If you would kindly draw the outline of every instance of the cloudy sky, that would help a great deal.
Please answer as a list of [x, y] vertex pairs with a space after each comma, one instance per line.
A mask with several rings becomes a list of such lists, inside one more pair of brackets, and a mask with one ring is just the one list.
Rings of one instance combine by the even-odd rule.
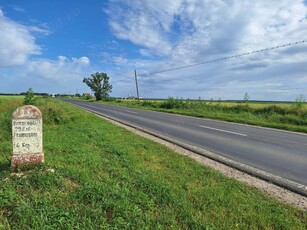
[[257, 1], [211, 0], [96, 0], [87, 1], [83, 0], [66, 1], [54, 0], [50, 1], [32, 0], [0, 0], [0, 93], [21, 93], [32, 87], [35, 92], [60, 93], [81, 93], [90, 91], [81, 80], [95, 72], [105, 72], [110, 76], [113, 87], [112, 96], [121, 97], [136, 94], [134, 79], [134, 69], [139, 74], [140, 96], [148, 98], [166, 98], [170, 96], [182, 98], [225, 99], [242, 99], [246, 91], [253, 100], [293, 100], [301, 94], [307, 95], [307, 43], [243, 57], [156, 74], [151, 73], [221, 58], [256, 50], [299, 41], [307, 40], [307, 1], [297, 0], [261, 0]]

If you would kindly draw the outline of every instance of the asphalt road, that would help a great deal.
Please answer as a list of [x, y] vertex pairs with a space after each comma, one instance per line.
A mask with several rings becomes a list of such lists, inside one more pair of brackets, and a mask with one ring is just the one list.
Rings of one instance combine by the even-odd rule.
[[129, 108], [77, 101], [69, 100], [63, 100], [117, 120], [123, 121], [166, 136], [192, 146], [196, 146], [233, 160], [290, 180], [307, 186], [307, 135], [276, 130], [211, 120], [195, 118], [165, 113], [147, 111]]

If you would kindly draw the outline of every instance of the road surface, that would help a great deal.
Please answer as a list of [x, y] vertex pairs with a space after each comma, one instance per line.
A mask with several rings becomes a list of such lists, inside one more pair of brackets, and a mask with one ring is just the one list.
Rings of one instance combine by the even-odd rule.
[[216, 154], [261, 170], [269, 173], [301, 184], [307, 186], [307, 135], [277, 130], [239, 124], [190, 117], [159, 112], [147, 111], [136, 109], [70, 100], [63, 100], [105, 116], [133, 125], [144, 128], [145, 129], [169, 137], [185, 144], [198, 147], [207, 150]]

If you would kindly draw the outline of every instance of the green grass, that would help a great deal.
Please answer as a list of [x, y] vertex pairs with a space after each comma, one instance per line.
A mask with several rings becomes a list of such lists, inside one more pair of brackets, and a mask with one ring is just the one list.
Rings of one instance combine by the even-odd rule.
[[307, 133], [307, 105], [303, 103], [266, 103], [250, 102], [246, 103], [207, 101], [198, 101], [180, 100], [171, 98], [167, 100], [124, 100], [102, 101], [97, 103], [104, 103], [121, 106], [125, 106], [135, 108], [157, 111], [179, 114], [203, 118], [215, 119], [219, 120], [267, 127]]
[[32, 172], [22, 177], [10, 176], [11, 138], [11, 114], [23, 101], [19, 99], [11, 99], [4, 102], [0, 96], [0, 120], [1, 124], [0, 141], [0, 229], [307, 229], [307, 213], [276, 201], [259, 191], [227, 177], [186, 157], [180, 155], [163, 146], [133, 134], [102, 119], [72, 106], [53, 99], [38, 99], [37, 106], [43, 111], [44, 125], [44, 148], [46, 161], [45, 165], [35, 167]]

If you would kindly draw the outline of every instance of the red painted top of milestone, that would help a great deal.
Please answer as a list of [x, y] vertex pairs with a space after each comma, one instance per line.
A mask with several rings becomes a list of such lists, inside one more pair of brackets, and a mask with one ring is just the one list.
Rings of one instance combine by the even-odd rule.
[[36, 107], [32, 105], [27, 105], [20, 107], [16, 109], [12, 115], [12, 119], [42, 119], [42, 114], [40, 110]]

